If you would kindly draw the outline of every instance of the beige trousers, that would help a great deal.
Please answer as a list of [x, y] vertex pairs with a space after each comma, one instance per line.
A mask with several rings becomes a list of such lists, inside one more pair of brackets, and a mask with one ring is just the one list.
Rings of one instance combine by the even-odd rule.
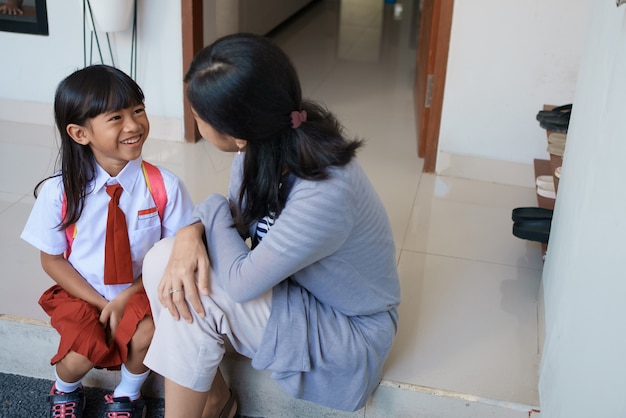
[[157, 288], [171, 251], [174, 238], [166, 238], [155, 245], [145, 257], [143, 267], [143, 283], [150, 301], [156, 329], [151, 345], [144, 361], [146, 366], [168, 379], [180, 385], [199, 392], [204, 392], [209, 390], [225, 351], [224, 344], [224, 336], [228, 339], [235, 350], [242, 355], [252, 358], [260, 343], [271, 311], [272, 290], [251, 301], [243, 303], [235, 303], [215, 281], [211, 281], [211, 291], [209, 296], [201, 296], [206, 315], [203, 319], [193, 312], [193, 323], [188, 323], [182, 319], [176, 321], [160, 303], [157, 294]]

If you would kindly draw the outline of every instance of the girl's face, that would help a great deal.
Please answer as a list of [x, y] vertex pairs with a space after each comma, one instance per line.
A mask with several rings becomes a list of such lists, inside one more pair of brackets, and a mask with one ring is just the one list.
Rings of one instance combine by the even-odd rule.
[[93, 118], [84, 126], [72, 124], [67, 126], [67, 132], [78, 143], [90, 146], [98, 164], [112, 176], [116, 176], [124, 168], [128, 161], [136, 159], [141, 155], [143, 146], [148, 136], [149, 130], [149, 123], [143, 103], [135, 106], [101, 114]]
[[232, 137], [232, 136], [220, 133], [213, 128], [210, 124], [201, 119], [192, 108], [192, 113], [196, 121], [201, 136], [207, 140], [217, 148], [222, 151], [227, 152], [235, 152], [241, 150], [242, 152], [245, 148], [246, 141]]

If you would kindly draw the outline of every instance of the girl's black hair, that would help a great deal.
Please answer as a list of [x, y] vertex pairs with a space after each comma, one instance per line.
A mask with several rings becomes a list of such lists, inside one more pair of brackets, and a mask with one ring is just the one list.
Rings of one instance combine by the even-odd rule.
[[[303, 100], [300, 83], [294, 66], [287, 55], [277, 46], [263, 36], [239, 33], [222, 37], [202, 50], [195, 56], [185, 77], [187, 98], [197, 115], [220, 133], [247, 140], [243, 177], [240, 193], [240, 202], [246, 202], [245, 207], [235, 215], [235, 224], [242, 235], [250, 223], [274, 212], [277, 217], [284, 206], [288, 192], [280, 188], [281, 180], [286, 172], [297, 177], [310, 180], [321, 180], [327, 178], [329, 167], [347, 165], [352, 159], [363, 141], [345, 138], [343, 128], [335, 116], [323, 106], [310, 100]], [[291, 127], [291, 111], [307, 111], [307, 119], [297, 130]]]
[[61, 175], [67, 202], [66, 214], [58, 228], [62, 230], [75, 223], [81, 216], [86, 195], [90, 192], [86, 187], [94, 179], [96, 163], [90, 146], [78, 144], [68, 135], [67, 128], [70, 123], [86, 127], [91, 119], [101, 114], [143, 104], [144, 100], [143, 91], [133, 79], [119, 69], [105, 65], [92, 65], [76, 71], [64, 79], [57, 87], [54, 104], [55, 121], [61, 140], [59, 155], [61, 167], [60, 173], [42, 180], [35, 188], [34, 193], [37, 197], [38, 188], [48, 179]]

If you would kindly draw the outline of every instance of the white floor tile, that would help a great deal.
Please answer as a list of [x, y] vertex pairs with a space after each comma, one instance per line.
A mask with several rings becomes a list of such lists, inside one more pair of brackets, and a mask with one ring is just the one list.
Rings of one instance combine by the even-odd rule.
[[528, 188], [430, 175], [422, 175], [421, 181], [403, 248], [412, 251], [522, 267], [540, 270], [542, 267], [541, 248], [538, 243], [521, 240], [513, 236], [511, 214], [512, 209], [519, 206], [527, 206]]
[[535, 270], [454, 258], [421, 254], [403, 250], [399, 265], [402, 289], [399, 332], [385, 371], [385, 379], [452, 391], [487, 398], [538, 406], [536, 369], [538, 365], [537, 313], [540, 273]]

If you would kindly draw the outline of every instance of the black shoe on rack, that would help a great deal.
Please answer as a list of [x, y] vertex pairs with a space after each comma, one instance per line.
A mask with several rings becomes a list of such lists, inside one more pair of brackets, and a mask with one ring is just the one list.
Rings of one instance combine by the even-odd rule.
[[572, 104], [565, 104], [567, 105], [558, 106], [550, 110], [542, 110], [538, 112], [536, 118], [539, 122], [541, 128], [551, 131], [565, 133], [568, 131], [569, 122], [572, 108]]
[[513, 223], [513, 235], [519, 238], [527, 240], [534, 241], [546, 244], [548, 243], [551, 226], [551, 219], [542, 219], [538, 220], [526, 220]]
[[539, 207], [520, 207], [512, 210], [512, 220], [515, 222], [534, 220], [545, 220], [552, 219], [553, 215], [553, 210]]

